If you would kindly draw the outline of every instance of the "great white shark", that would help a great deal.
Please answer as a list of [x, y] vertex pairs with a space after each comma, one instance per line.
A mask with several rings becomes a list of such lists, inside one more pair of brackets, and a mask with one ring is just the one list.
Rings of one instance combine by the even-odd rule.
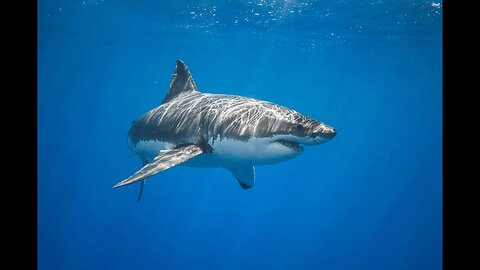
[[148, 177], [177, 165], [197, 167], [223, 167], [231, 172], [243, 189], [250, 189], [255, 183], [255, 166], [271, 164], [285, 161], [300, 155], [304, 150], [302, 145], [317, 145], [331, 140], [336, 134], [336, 130], [324, 123], [285, 107], [270, 102], [234, 95], [203, 93], [198, 91], [189, 70], [182, 60], [178, 60], [169, 89], [161, 105], [149, 111], [133, 122], [127, 137], [127, 143], [133, 154], [138, 155], [144, 165], [140, 170], [124, 180], [116, 184], [114, 188], [141, 181], [141, 187], [138, 201], [142, 197], [145, 181]]

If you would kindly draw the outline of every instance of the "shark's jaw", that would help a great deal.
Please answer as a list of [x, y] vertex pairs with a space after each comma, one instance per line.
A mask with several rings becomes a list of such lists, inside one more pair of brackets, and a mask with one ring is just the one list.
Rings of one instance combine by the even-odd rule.
[[282, 139], [278, 139], [280, 140], [275, 141], [290, 149], [296, 152], [303, 152], [304, 150], [304, 148], [298, 143], [294, 141]]
[[328, 129], [325, 129], [317, 132], [313, 132], [311, 136], [304, 136], [300, 137], [287, 134], [280, 136], [280, 138], [273, 141], [281, 144], [286, 147], [298, 152], [303, 152], [304, 150], [302, 145], [306, 145], [310, 146], [324, 143], [335, 137], [336, 131], [332, 128]]
[[314, 145], [324, 143], [328, 141], [329, 139], [327, 138], [314, 136], [304, 137], [293, 137], [288, 136], [291, 138], [285, 138], [279, 139], [274, 141], [274, 143], [279, 143], [284, 146], [292, 150], [293, 151], [298, 152], [300, 153], [304, 151], [304, 149], [303, 145]]

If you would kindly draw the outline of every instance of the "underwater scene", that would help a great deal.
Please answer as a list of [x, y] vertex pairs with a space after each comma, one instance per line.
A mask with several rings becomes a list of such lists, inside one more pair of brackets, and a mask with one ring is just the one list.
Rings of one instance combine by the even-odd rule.
[[370, 270], [442, 269], [442, 1], [388, 0], [226, 0], [222, 1], [86, 0], [38, 0], [38, 198], [37, 249], [38, 269], [312, 269], [366, 269]]

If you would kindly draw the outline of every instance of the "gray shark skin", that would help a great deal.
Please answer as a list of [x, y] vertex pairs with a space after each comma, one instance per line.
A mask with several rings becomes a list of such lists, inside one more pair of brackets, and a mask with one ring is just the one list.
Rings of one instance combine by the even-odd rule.
[[113, 187], [118, 187], [142, 181], [140, 199], [146, 178], [177, 165], [200, 167], [223, 167], [232, 172], [242, 188], [251, 188], [255, 181], [254, 166], [278, 163], [292, 158], [304, 152], [302, 145], [316, 145], [330, 140], [337, 134], [335, 129], [319, 121], [282, 106], [268, 102], [240, 96], [199, 92], [187, 67], [182, 61], [178, 59], [169, 90], [161, 105], [149, 111], [132, 123], [127, 140], [129, 146], [133, 153], [138, 155], [145, 165], [142, 169]]

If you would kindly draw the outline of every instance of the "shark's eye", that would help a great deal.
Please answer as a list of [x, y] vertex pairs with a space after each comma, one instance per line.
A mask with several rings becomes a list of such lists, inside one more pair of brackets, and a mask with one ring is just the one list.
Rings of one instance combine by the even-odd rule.
[[297, 127], [296, 125], [297, 130], [302, 130], [304, 128], [302, 124], [297, 124]]

